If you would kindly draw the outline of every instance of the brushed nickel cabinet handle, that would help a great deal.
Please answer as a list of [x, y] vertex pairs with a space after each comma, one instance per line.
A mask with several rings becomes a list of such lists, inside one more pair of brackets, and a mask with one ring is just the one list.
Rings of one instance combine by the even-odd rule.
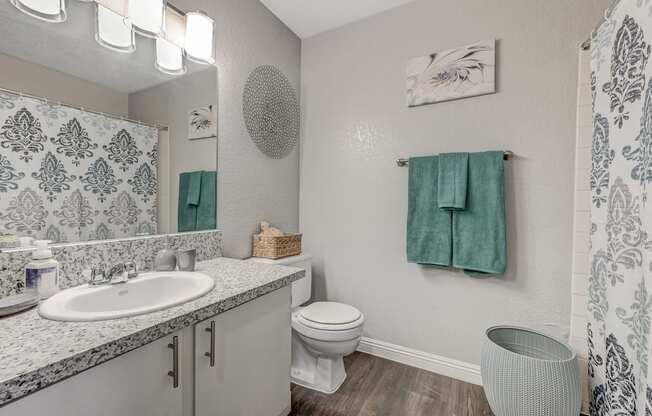
[[210, 347], [209, 351], [204, 354], [207, 357], [209, 357], [209, 361], [210, 367], [214, 367], [215, 365], [215, 321], [211, 321], [210, 326], [211, 327], [205, 328], [205, 331], [210, 333]]
[[168, 343], [168, 348], [172, 349], [173, 353], [173, 369], [167, 373], [173, 380], [173, 388], [178, 388], [179, 384], [179, 353], [178, 336], [173, 336], [172, 343]]

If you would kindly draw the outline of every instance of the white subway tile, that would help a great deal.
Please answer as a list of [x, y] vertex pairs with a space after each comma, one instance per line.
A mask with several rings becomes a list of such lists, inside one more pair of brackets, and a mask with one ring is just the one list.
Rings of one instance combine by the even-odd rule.
[[579, 316], [573, 315], [571, 318], [571, 325], [573, 328], [575, 333], [579, 332], [582, 328], [586, 328], [588, 320], [586, 316]]
[[589, 233], [585, 232], [575, 232], [574, 243], [574, 253], [588, 253], [590, 246], [590, 237]]
[[592, 106], [589, 102], [587, 104], [579, 106], [578, 117], [578, 126], [588, 126], [592, 125], [593, 111]]
[[574, 294], [572, 296], [572, 303], [571, 307], [572, 315], [578, 317], [582, 317], [580, 318], [586, 319], [588, 314], [588, 295]]
[[589, 253], [574, 253], [573, 260], [573, 272], [579, 274], [588, 274], [589, 264]]
[[577, 128], [579, 129], [577, 143], [578, 147], [588, 147], [590, 153], [590, 147], [592, 144], [592, 139], [593, 131], [592, 126], [581, 125]]
[[589, 147], [583, 147], [577, 149], [576, 154], [576, 169], [584, 170], [588, 173], [590, 171], [592, 162], [591, 156], [591, 152]]
[[576, 176], [575, 180], [576, 190], [590, 190], [589, 170], [585, 169], [577, 169], [575, 170]]
[[581, 80], [579, 84], [578, 99], [578, 106], [589, 104], [591, 104], [592, 98], [591, 92], [590, 77], [590, 73], [587, 80]]
[[572, 294], [588, 295], [588, 274], [574, 273], [572, 277]]
[[575, 211], [590, 211], [591, 192], [586, 190], [582, 190], [580, 191], [576, 191], [575, 198]]
[[571, 346], [578, 356], [579, 361], [588, 357], [588, 342], [586, 338], [571, 337], [570, 342]]
[[[580, 346], [581, 342], [582, 341], [585, 345], [588, 338], [587, 327], [585, 326], [573, 326], [571, 325], [570, 340], [570, 342], [574, 342], [579, 344]], [[573, 324], [572, 320], [571, 319], [571, 323], [572, 325]], [[580, 322], [576, 322], [576, 324], [578, 323]], [[575, 339], [575, 341], [572, 340]]]
[[574, 228], [576, 232], [590, 233], [590, 211], [576, 211], [574, 218]]

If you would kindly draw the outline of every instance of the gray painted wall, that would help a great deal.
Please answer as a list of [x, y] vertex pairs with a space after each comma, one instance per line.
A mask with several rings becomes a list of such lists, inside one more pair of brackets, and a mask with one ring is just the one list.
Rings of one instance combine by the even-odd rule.
[[53, 101], [60, 101], [67, 104], [82, 106], [88, 109], [115, 115], [128, 116], [128, 94], [93, 83], [71, 75], [0, 53], [0, 87], [46, 98]]
[[255, 146], [249, 137], [242, 116], [242, 93], [247, 77], [254, 68], [261, 65], [276, 65], [299, 91], [301, 41], [264, 6], [257, 0], [178, 0], [174, 4], [185, 10], [202, 9], [216, 20], [216, 57], [219, 76], [218, 133], [218, 225], [223, 231], [224, 241], [223, 254], [230, 257], [248, 257], [251, 252], [251, 238], [259, 221], [266, 220], [287, 231], [298, 230], [299, 184], [299, 165], [298, 148], [283, 160], [273, 160], [262, 154]]
[[[472, 363], [479, 363], [484, 329], [495, 323], [515, 323], [567, 333], [570, 315], [575, 117], [578, 47], [587, 37], [611, 0], [527, 0], [421, 0], [304, 41], [302, 47], [302, 89], [301, 224], [306, 250], [314, 255], [314, 297], [347, 302], [360, 308], [366, 316], [365, 333], [369, 337]], [[478, 151], [489, 149], [511, 149], [518, 157], [506, 165], [509, 238], [509, 270], [503, 278], [474, 279], [455, 271], [430, 268], [406, 263], [405, 244], [407, 169], [395, 167], [396, 158], [456, 151]], [[405, 105], [405, 63], [410, 58], [490, 38], [498, 38], [497, 69], [498, 94], [408, 109]]]
[[167, 189], [159, 189], [159, 232], [177, 232], [178, 192], [179, 174], [183, 172], [217, 169], [217, 139], [188, 140], [188, 112], [198, 107], [217, 104], [218, 94], [218, 75], [215, 67], [208, 67], [204, 71], [193, 73], [145, 90], [130, 94], [129, 99], [130, 118], [169, 126], [168, 135], [160, 137], [160, 146], [159, 184], [167, 185]]

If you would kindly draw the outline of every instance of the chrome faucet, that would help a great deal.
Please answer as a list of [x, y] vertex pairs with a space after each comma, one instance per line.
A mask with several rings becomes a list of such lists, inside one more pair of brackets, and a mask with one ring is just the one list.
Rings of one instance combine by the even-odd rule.
[[91, 269], [91, 273], [89, 281], [89, 285], [94, 286], [124, 283], [133, 278], [138, 277], [138, 270], [135, 262], [131, 261], [126, 263], [118, 263], [112, 266], [108, 271], [104, 271], [100, 268], [95, 268]]
[[124, 263], [117, 263], [111, 267], [108, 271], [106, 275], [106, 279], [112, 284], [123, 283], [127, 282], [128, 278], [127, 277], [126, 268]]

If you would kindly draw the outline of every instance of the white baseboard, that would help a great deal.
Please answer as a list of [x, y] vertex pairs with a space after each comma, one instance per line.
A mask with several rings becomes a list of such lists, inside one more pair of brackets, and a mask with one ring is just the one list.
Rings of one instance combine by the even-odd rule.
[[405, 347], [366, 337], [362, 337], [357, 350], [375, 356], [415, 367], [477, 385], [482, 385], [480, 366], [445, 357]]

